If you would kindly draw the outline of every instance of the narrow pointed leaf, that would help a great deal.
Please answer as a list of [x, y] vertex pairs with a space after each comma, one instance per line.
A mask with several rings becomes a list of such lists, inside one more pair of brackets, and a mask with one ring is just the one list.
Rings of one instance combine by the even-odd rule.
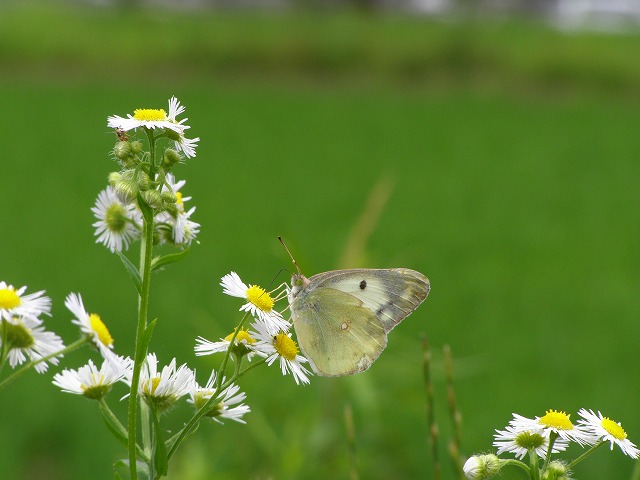
[[189, 248], [188, 248], [179, 252], [155, 257], [151, 263], [151, 272], [162, 268], [165, 266], [178, 261], [185, 257], [189, 252]]
[[119, 257], [133, 281], [139, 295], [141, 294], [142, 279], [138, 270], [125, 255], [120, 252], [121, 251], [115, 251]]

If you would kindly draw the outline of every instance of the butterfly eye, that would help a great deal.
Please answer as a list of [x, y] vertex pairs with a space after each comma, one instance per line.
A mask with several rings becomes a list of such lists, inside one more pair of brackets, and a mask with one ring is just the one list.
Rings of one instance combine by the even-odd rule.
[[304, 285], [304, 281], [302, 277], [298, 275], [293, 275], [291, 280], [292, 286], [297, 287], [303, 287]]

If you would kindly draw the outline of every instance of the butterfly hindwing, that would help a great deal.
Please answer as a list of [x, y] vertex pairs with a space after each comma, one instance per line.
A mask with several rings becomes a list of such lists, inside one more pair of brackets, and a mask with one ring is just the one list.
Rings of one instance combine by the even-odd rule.
[[390, 330], [413, 311], [426, 297], [430, 289], [429, 279], [418, 271], [402, 268], [393, 269], [353, 269], [332, 271], [319, 274], [310, 278], [307, 290], [313, 290], [319, 288], [334, 288], [357, 298], [379, 318], [386, 332]]
[[334, 288], [319, 288], [301, 292], [295, 299], [291, 307], [293, 323], [300, 348], [316, 373], [327, 376], [351, 375], [366, 370], [385, 348], [387, 341], [385, 327], [377, 316], [357, 297]]

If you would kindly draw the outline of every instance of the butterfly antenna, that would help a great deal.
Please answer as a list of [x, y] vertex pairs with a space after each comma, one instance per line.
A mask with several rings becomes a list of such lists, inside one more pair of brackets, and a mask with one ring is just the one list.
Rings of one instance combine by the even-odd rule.
[[289, 255], [293, 263], [296, 268], [299, 275], [302, 275], [299, 267], [295, 260], [290, 251], [283, 240], [281, 236], [278, 236], [278, 239], [285, 249]]

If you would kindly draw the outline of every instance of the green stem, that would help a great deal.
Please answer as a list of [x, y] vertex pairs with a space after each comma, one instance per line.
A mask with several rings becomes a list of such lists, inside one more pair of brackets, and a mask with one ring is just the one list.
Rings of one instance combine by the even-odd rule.
[[238, 372], [240, 366], [236, 365], [236, 369], [232, 378], [222, 385], [225, 370], [230, 356], [231, 350], [235, 343], [236, 338], [245, 321], [249, 315], [248, 311], [244, 316], [235, 330], [227, 349], [225, 357], [217, 374], [216, 382], [212, 395], [187, 423], [179, 433], [174, 443], [171, 447], [168, 453], [169, 460], [182, 442], [195, 426], [202, 416], [209, 411], [211, 405], [218, 400], [217, 395], [225, 388], [229, 386], [239, 376], [253, 367], [249, 367], [242, 372]]
[[[127, 438], [127, 431], [117, 417], [110, 408], [103, 397], [99, 401], [100, 408], [103, 414], [109, 418], [112, 424], [118, 431], [123, 438]], [[150, 461], [148, 457], [140, 447], [139, 445], [136, 445], [138, 457], [146, 462]]]
[[540, 478], [539, 463], [539, 459], [537, 454], [535, 448], [529, 448], [530, 466], [530, 476], [531, 480], [539, 480]]
[[588, 450], [580, 456], [578, 457], [569, 464], [570, 469], [590, 455], [607, 442], [600, 440], [599, 443], [598, 443], [594, 445]]
[[0, 383], [0, 390], [21, 376], [32, 368], [41, 363], [49, 360], [52, 358], [66, 354], [71, 352], [83, 345], [90, 342], [90, 337], [82, 337], [82, 338], [61, 350], [36, 360], [28, 362], [21, 368], [10, 375], [1, 382]]
[[555, 442], [559, 435], [555, 432], [551, 430], [550, 434], [546, 457], [542, 470], [545, 471], [548, 467], [553, 449], [553, 446]]
[[640, 480], [640, 460], [637, 460], [630, 480]]
[[529, 475], [530, 473], [530, 468], [524, 463], [518, 460], [512, 459], [508, 459], [510, 460], [504, 460], [504, 466], [508, 465], [512, 465], [517, 466], [522, 469]]
[[7, 341], [7, 335], [6, 320], [0, 320], [2, 327], [2, 336], [0, 352], [0, 372], [1, 372], [5, 364], [6, 359], [8, 354]]
[[[137, 480], [136, 451], [136, 437], [137, 427], [136, 422], [138, 391], [141, 367], [146, 355], [146, 344], [143, 343], [142, 338], [147, 327], [147, 322], [150, 286], [151, 264], [153, 253], [153, 239], [154, 223], [153, 212], [146, 206], [141, 208], [143, 215], [143, 225], [140, 260], [140, 270], [142, 281], [139, 299], [135, 349], [134, 366], [131, 383], [128, 410], [128, 445], [131, 480]], [[153, 143], [150, 151], [153, 152]], [[139, 196], [139, 202], [143, 201]]]

